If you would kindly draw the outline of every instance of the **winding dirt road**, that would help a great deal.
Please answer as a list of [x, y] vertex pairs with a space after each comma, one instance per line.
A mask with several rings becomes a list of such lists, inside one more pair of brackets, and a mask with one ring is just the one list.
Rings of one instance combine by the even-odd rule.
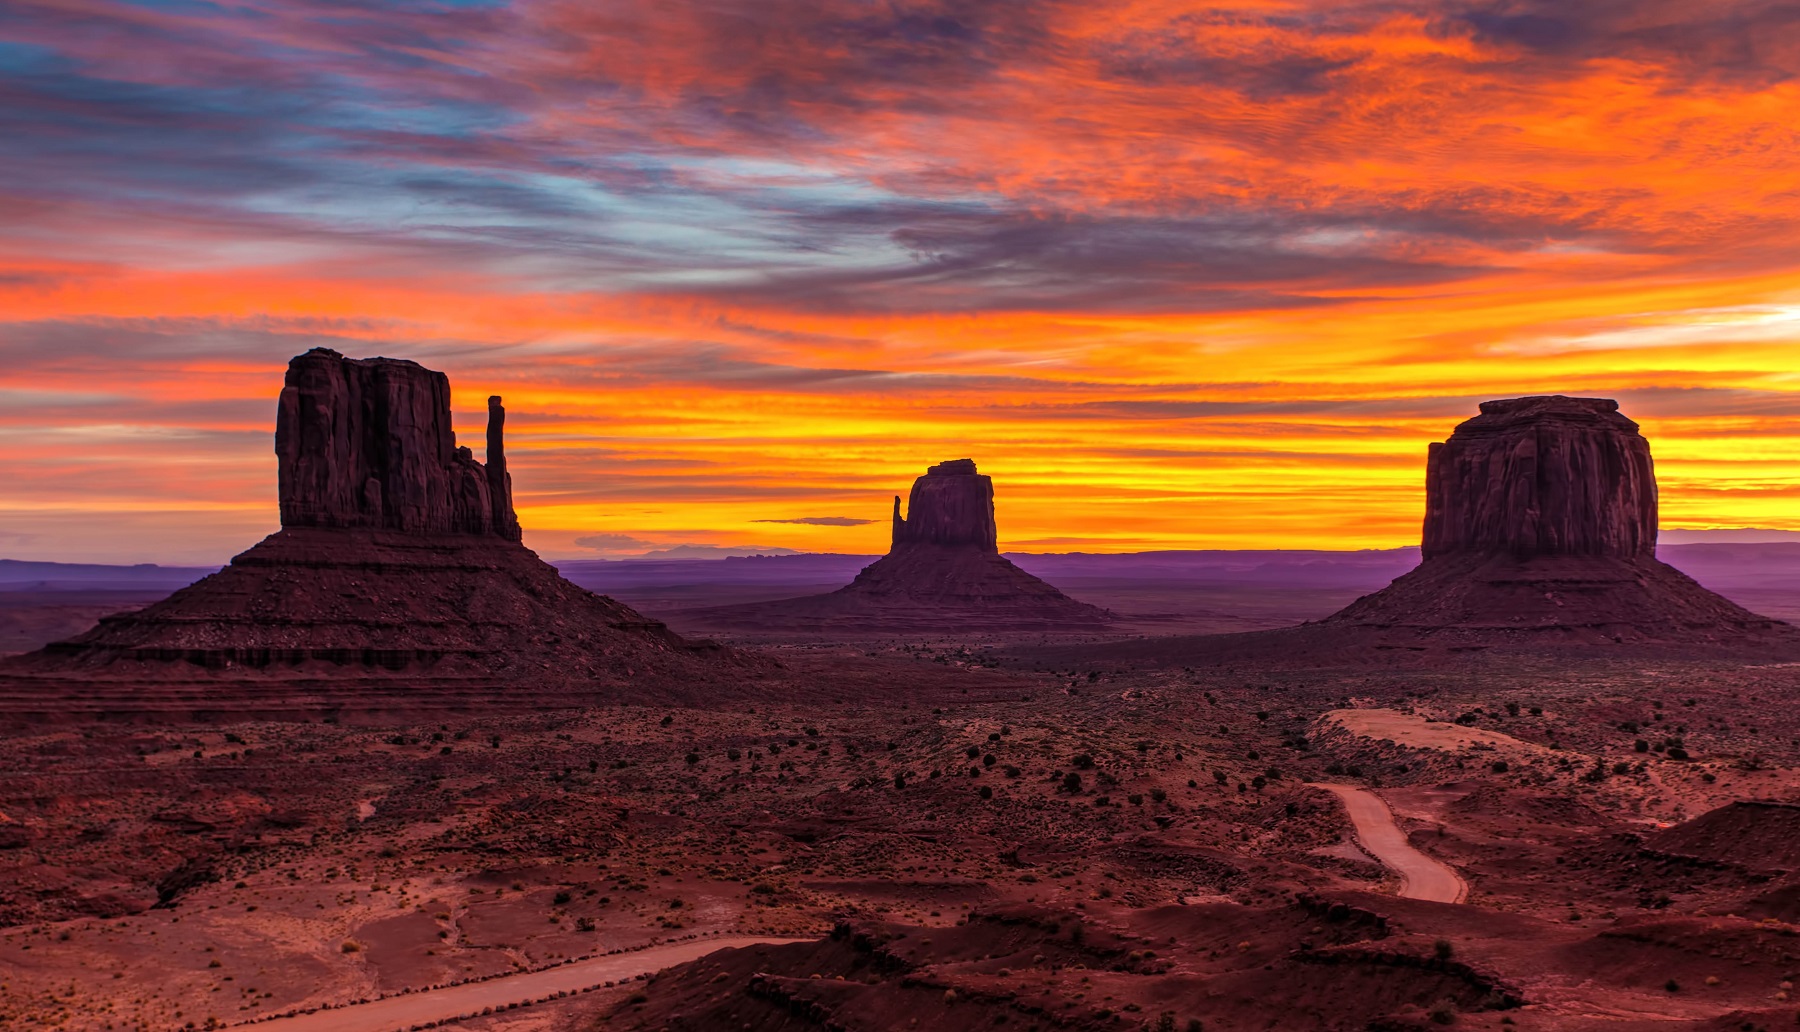
[[549, 969], [389, 998], [360, 1005], [271, 1020], [246, 1027], [269, 1032], [392, 1032], [428, 1022], [447, 1020], [493, 1008], [542, 999], [558, 992], [574, 992], [612, 981], [622, 981], [696, 959], [724, 948], [806, 941], [802, 939], [741, 936], [681, 942], [630, 953], [601, 957]]
[[1414, 848], [1395, 822], [1392, 812], [1380, 796], [1369, 790], [1351, 786], [1331, 784], [1315, 784], [1342, 799], [1354, 826], [1357, 840], [1364, 850], [1400, 876], [1401, 882], [1397, 894], [1405, 898], [1451, 903], [1463, 903], [1468, 891], [1467, 883], [1454, 869]]

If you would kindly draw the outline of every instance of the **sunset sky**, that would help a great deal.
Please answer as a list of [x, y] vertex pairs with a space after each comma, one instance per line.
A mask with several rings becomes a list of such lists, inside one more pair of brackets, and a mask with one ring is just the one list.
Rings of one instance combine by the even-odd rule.
[[883, 551], [889, 500], [932, 462], [969, 455], [996, 478], [1002, 548], [1030, 551], [1389, 546], [1417, 542], [1425, 449], [1488, 398], [1550, 392], [1615, 396], [1652, 438], [1667, 528], [1800, 527], [1800, 9], [1786, 0], [1508, 0], [1462, 3], [815, 0], [5, 0], [0, 23], [0, 557], [90, 561], [221, 562], [275, 527], [274, 403], [286, 359], [313, 346], [415, 359], [451, 375], [461, 439], [477, 448], [487, 394], [506, 396], [510, 458], [527, 542], [549, 558], [618, 556], [683, 546]]

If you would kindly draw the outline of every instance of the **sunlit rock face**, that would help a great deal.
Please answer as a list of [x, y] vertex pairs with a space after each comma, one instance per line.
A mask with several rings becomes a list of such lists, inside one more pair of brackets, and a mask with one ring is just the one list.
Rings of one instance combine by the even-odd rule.
[[1658, 520], [1656, 480], [1648, 442], [1610, 399], [1543, 396], [1484, 402], [1481, 414], [1461, 424], [1447, 441], [1431, 445], [1427, 465], [1427, 507], [1422, 538], [1425, 559], [1449, 555], [1574, 556], [1629, 558], [1654, 557]]
[[403, 359], [351, 359], [329, 349], [316, 348], [292, 360], [279, 401], [275, 439], [281, 520], [284, 527], [361, 528], [421, 533], [492, 534], [515, 542], [521, 539], [503, 452], [504, 410], [498, 397], [489, 398], [488, 466], [476, 461], [468, 448], [457, 447], [451, 423], [449, 381], [444, 374]]

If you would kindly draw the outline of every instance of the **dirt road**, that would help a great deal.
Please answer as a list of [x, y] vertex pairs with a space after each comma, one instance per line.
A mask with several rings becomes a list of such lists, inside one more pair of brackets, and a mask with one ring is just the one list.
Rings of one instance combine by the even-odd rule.
[[1380, 796], [1369, 790], [1345, 785], [1319, 784], [1315, 786], [1334, 793], [1343, 801], [1354, 826], [1358, 843], [1373, 857], [1399, 875], [1401, 880], [1398, 895], [1407, 898], [1460, 904], [1466, 897], [1469, 886], [1454, 869], [1414, 848], [1395, 822], [1392, 812]]
[[740, 936], [676, 943], [624, 954], [601, 957], [545, 970], [390, 998], [359, 1005], [273, 1020], [248, 1027], [265, 1032], [393, 1032], [427, 1022], [449, 1019], [511, 1004], [540, 999], [560, 991], [574, 992], [610, 981], [616, 982], [690, 961], [724, 948], [807, 940]]

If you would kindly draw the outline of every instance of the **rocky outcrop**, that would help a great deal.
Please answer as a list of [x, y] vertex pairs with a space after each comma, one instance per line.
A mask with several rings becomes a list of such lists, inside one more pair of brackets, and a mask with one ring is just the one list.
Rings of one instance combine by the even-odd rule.
[[716, 663], [748, 661], [738, 654], [690, 643], [626, 606], [569, 583], [521, 543], [504, 452], [504, 410], [498, 397], [489, 398], [486, 466], [454, 442], [447, 377], [412, 362], [382, 358], [358, 360], [316, 348], [292, 360], [278, 405], [276, 437], [282, 529], [233, 559], [227, 567], [140, 611], [105, 617], [94, 630], [15, 660], [10, 671], [52, 676], [121, 677], [148, 681], [167, 676], [275, 676], [325, 682], [398, 676], [408, 687], [429, 683], [507, 687], [648, 685], [660, 677], [695, 683]]
[[815, 634], [964, 633], [971, 631], [1097, 630], [1112, 618], [1105, 610], [1070, 598], [1053, 586], [1024, 571], [998, 552], [992, 478], [978, 473], [973, 459], [956, 459], [933, 465], [913, 485], [907, 512], [903, 516], [897, 495], [894, 501], [892, 546], [888, 554], [859, 572], [851, 584], [828, 594], [756, 604], [693, 610], [671, 615], [679, 625], [709, 630]]
[[1427, 500], [1422, 549], [1425, 560], [1448, 555], [1574, 556], [1653, 558], [1658, 524], [1656, 481], [1648, 441], [1639, 434], [1637, 424], [1620, 414], [1617, 402], [1607, 399], [1542, 396], [1484, 402], [1477, 416], [1459, 425], [1448, 440], [1430, 445], [1427, 463]]
[[896, 550], [913, 545], [973, 548], [987, 553], [998, 554], [993, 485], [990, 477], [979, 474], [973, 459], [956, 459], [933, 465], [913, 485], [908, 504], [908, 515], [902, 518], [899, 495], [894, 499], [892, 548]]
[[492, 534], [513, 541], [521, 540], [502, 448], [504, 413], [499, 397], [489, 398], [488, 468], [476, 461], [467, 447], [457, 447], [451, 423], [449, 382], [445, 375], [406, 360], [380, 358], [357, 360], [317, 347], [291, 361], [278, 405], [275, 441], [281, 521], [284, 527], [362, 528], [424, 533]]

